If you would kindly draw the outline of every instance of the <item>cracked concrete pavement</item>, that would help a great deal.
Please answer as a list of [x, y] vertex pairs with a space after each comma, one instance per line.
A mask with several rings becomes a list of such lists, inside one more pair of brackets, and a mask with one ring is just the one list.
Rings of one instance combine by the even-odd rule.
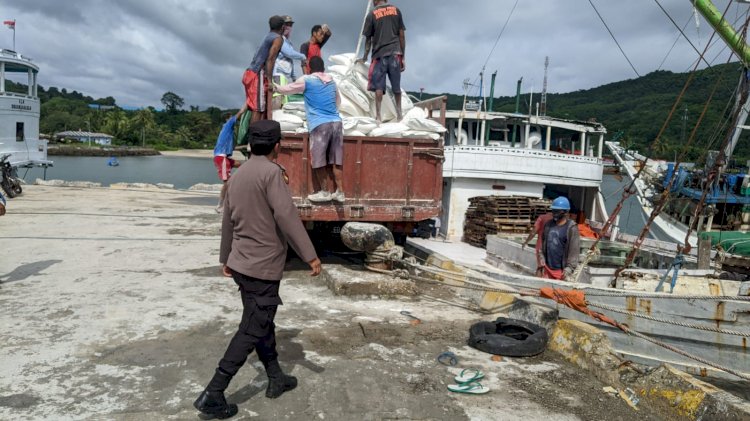
[[[0, 267], [0, 419], [107, 419], [120, 420], [199, 419], [191, 404], [210, 377], [238, 323], [242, 306], [233, 281], [220, 276], [218, 262], [219, 218], [213, 209], [217, 195], [182, 191], [28, 186], [22, 196], [9, 202], [8, 214], [0, 219], [0, 239], [4, 244]], [[276, 317], [282, 367], [300, 378], [300, 387], [276, 400], [265, 399], [265, 372], [253, 355], [227, 390], [228, 401], [240, 404], [237, 419], [342, 420], [420, 419], [481, 420], [602, 420], [657, 419], [644, 407], [637, 414], [621, 400], [601, 392], [604, 385], [549, 351], [535, 358], [491, 360], [489, 355], [465, 346], [470, 324], [478, 320], [492, 318], [426, 298], [383, 299], [376, 297], [345, 297], [332, 295], [322, 278], [310, 278], [304, 265], [292, 259], [280, 289], [284, 303]], [[454, 375], [465, 367], [480, 367], [488, 374], [482, 383], [492, 391], [484, 396], [457, 395], [445, 390]], [[459, 355], [458, 367], [440, 366], [435, 356], [447, 350]], [[358, 269], [352, 262], [328, 257], [323, 264]], [[399, 312], [407, 309], [423, 321], [415, 326]]]

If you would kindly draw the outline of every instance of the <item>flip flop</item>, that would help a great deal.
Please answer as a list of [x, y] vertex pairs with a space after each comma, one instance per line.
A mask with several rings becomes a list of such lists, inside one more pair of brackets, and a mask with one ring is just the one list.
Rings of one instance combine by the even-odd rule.
[[485, 374], [481, 370], [473, 368], [468, 368], [461, 371], [459, 375], [457, 375], [454, 379], [458, 385], [474, 382], [483, 378]]
[[484, 394], [489, 392], [489, 389], [483, 386], [477, 382], [471, 382], [458, 385], [448, 385], [447, 387], [451, 392], [469, 394]]

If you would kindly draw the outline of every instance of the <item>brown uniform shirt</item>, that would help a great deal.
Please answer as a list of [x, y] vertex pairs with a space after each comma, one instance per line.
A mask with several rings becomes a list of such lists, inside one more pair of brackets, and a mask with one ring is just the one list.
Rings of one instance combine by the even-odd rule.
[[251, 155], [250, 159], [240, 167], [230, 180], [225, 200], [222, 227], [220, 255], [220, 262], [230, 268], [247, 276], [265, 280], [276, 281], [281, 280], [285, 263], [288, 242], [304, 261], [309, 262], [317, 257], [315, 250], [301, 221], [285, 181], [280, 167], [263, 156]]

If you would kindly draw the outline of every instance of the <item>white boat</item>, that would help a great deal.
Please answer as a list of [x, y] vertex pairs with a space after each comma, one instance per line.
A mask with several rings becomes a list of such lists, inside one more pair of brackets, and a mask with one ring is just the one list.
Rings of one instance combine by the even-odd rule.
[[575, 213], [583, 213], [593, 228], [601, 227], [608, 217], [600, 189], [604, 164], [602, 157], [605, 127], [599, 123], [564, 120], [545, 116], [510, 113], [474, 111], [466, 112], [448, 110], [446, 117], [447, 134], [445, 143], [443, 210], [441, 221], [441, 233], [450, 240], [461, 240], [470, 197], [483, 196], [523, 196], [535, 198], [553, 198], [563, 194], [569, 198]]
[[[48, 167], [53, 165], [52, 161], [47, 160], [47, 142], [39, 138], [40, 103], [38, 96], [38, 85], [37, 80], [39, 69], [37, 65], [29, 58], [10, 50], [2, 49], [0, 53], [0, 154], [10, 153], [10, 164], [15, 168], [24, 167]], [[24, 89], [19, 92], [6, 90], [6, 79], [12, 79], [20, 76], [25, 79], [26, 85]]]
[[[639, 178], [635, 178], [635, 176], [646, 157], [636, 152], [626, 150], [617, 142], [606, 142], [606, 145], [631, 181], [634, 179], [635, 197], [646, 218], [650, 216], [654, 208], [653, 200], [658, 199], [658, 193], [654, 188], [663, 176], [666, 169], [666, 162], [657, 160], [651, 160], [646, 163], [647, 167]], [[689, 217], [683, 217], [685, 220], [679, 220], [666, 212], [661, 212], [654, 220], [651, 226], [651, 232], [659, 240], [684, 244], [688, 230]], [[713, 214], [706, 218], [702, 218], [698, 226], [710, 232], [713, 219]], [[697, 248], [697, 235], [693, 231], [689, 238], [689, 242], [693, 249]]]

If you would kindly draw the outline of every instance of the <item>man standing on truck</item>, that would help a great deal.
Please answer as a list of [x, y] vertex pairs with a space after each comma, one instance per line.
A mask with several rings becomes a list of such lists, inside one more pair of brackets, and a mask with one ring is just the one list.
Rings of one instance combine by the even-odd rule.
[[[317, 56], [311, 58], [309, 62], [311, 73], [286, 86], [273, 86], [276, 91], [286, 95], [300, 93], [304, 95], [310, 142], [311, 165], [320, 190], [308, 196], [308, 200], [314, 203], [333, 201], [344, 203], [345, 199], [343, 188], [343, 123], [338, 111], [340, 99], [336, 84], [331, 75], [325, 73], [325, 66], [322, 58]], [[329, 168], [333, 172], [334, 186], [329, 190], [327, 185]]]
[[544, 265], [542, 278], [561, 280], [569, 280], [579, 263], [580, 247], [580, 237], [577, 224], [568, 217], [570, 210], [570, 202], [566, 197], [560, 196], [554, 200], [551, 207], [553, 218], [544, 225], [541, 250], [542, 256], [541, 261]]
[[283, 44], [283, 38], [281, 34], [283, 30], [285, 20], [282, 16], [274, 15], [269, 20], [269, 25], [270, 31], [262, 41], [253, 58], [250, 65], [246, 70], [243, 76], [242, 82], [245, 89], [246, 97], [246, 102], [248, 109], [252, 111], [252, 122], [259, 121], [266, 110], [266, 92], [272, 86], [273, 80], [273, 71], [277, 57]]
[[235, 416], [238, 411], [237, 404], [227, 404], [224, 394], [231, 380], [243, 365], [252, 351], [256, 351], [269, 379], [265, 397], [276, 398], [297, 387], [297, 379], [284, 373], [279, 365], [276, 344], [274, 319], [278, 308], [282, 303], [278, 292], [285, 264], [288, 243], [312, 269], [311, 276], [317, 276], [322, 271], [321, 263], [302, 223], [285, 181], [283, 169], [272, 161], [278, 157], [281, 132], [279, 123], [270, 119], [249, 124], [249, 139], [252, 154], [247, 164], [241, 167], [229, 185], [222, 225], [220, 260], [224, 276], [232, 276], [240, 291], [243, 305], [242, 319], [238, 330], [232, 339], [210, 382], [194, 403], [194, 407], [204, 414], [221, 419]]
[[217, 213], [221, 213], [223, 209], [224, 200], [226, 193], [228, 181], [231, 175], [232, 168], [237, 168], [241, 163], [231, 158], [234, 151], [234, 129], [236, 121], [247, 111], [247, 104], [243, 104], [243, 106], [235, 116], [230, 113], [225, 114], [226, 120], [218, 136], [215, 147], [213, 160], [218, 172], [218, 175], [223, 184], [220, 194], [219, 202], [216, 208]]
[[381, 107], [383, 96], [386, 90], [386, 75], [390, 81], [395, 98], [398, 121], [402, 120], [401, 95], [401, 88], [400, 84], [401, 74], [405, 69], [405, 27], [400, 10], [395, 6], [388, 4], [387, 0], [374, 0], [375, 7], [367, 17], [362, 35], [366, 37], [365, 50], [363, 57], [358, 61], [362, 62], [366, 61], [372, 48], [372, 59], [369, 72], [368, 91], [376, 92], [376, 120], [381, 121]]
[[[294, 60], [298, 60], [302, 62], [302, 67], [306, 68], [306, 55], [296, 51], [289, 39], [290, 38], [294, 22], [291, 16], [285, 15], [284, 18], [284, 28], [282, 33], [283, 43], [274, 68], [274, 83], [281, 85], [285, 85], [296, 80], [294, 69]], [[280, 102], [274, 94], [274, 108], [278, 108], [286, 102], [286, 97], [282, 96]], [[276, 106], [276, 102], [279, 102], [279, 107]]]
[[327, 24], [321, 25], [314, 25], [311, 30], [311, 37], [309, 41], [302, 44], [299, 51], [307, 57], [307, 64], [303, 68], [303, 73], [306, 75], [312, 73], [309, 64], [310, 59], [313, 57], [322, 57], [322, 48], [331, 36], [332, 32]]

